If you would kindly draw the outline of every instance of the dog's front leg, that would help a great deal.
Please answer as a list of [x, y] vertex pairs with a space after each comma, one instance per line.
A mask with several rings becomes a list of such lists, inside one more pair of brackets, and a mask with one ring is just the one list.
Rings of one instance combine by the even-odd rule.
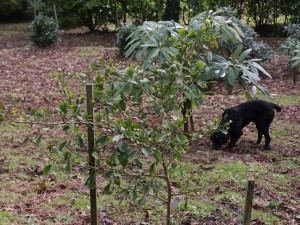
[[230, 135], [230, 143], [228, 145], [228, 149], [232, 149], [235, 145], [236, 143], [243, 134], [243, 132], [241, 131], [237, 131], [235, 132], [231, 132]]

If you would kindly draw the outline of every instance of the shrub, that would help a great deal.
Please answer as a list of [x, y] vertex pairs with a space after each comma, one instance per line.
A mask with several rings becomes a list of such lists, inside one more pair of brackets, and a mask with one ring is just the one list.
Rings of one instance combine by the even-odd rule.
[[[255, 41], [255, 38], [259, 36], [258, 35], [254, 30], [254, 29], [236, 17], [237, 13], [229, 7], [224, 7], [220, 9], [220, 14], [226, 17], [231, 19], [240, 28], [244, 35], [242, 39], [243, 49], [244, 50], [248, 49], [252, 49], [251, 54], [250, 52], [249, 56], [255, 58], [260, 59], [264, 62], [268, 62], [273, 56], [273, 53], [272, 48], [265, 43]], [[240, 43], [224, 42], [222, 42], [222, 47], [226, 49], [227, 51], [232, 52], [235, 50]]]
[[125, 26], [121, 26], [118, 31], [117, 36], [117, 47], [119, 48], [118, 55], [123, 55], [125, 52], [125, 48], [127, 44], [128, 44], [130, 40], [127, 40], [128, 36], [134, 31], [137, 29], [137, 25], [131, 24], [133, 25]]
[[288, 37], [286, 41], [282, 43], [281, 47], [280, 48], [284, 55], [285, 54], [288, 58], [289, 62], [291, 66], [292, 67], [296, 67], [300, 65], [300, 24], [291, 24], [284, 28], [287, 31]]
[[38, 47], [46, 47], [51, 45], [59, 41], [59, 31], [56, 23], [54, 19], [50, 17], [39, 15], [32, 23], [32, 29], [33, 33], [31, 37], [31, 42]]

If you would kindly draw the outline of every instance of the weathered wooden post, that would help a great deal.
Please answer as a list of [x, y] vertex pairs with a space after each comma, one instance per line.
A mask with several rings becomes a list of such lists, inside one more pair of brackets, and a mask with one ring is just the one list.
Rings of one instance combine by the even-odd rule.
[[253, 199], [254, 188], [255, 182], [253, 178], [251, 178], [248, 180], [247, 189], [245, 205], [244, 216], [243, 221], [243, 225], [250, 225], [251, 219], [251, 215]]
[[94, 149], [95, 145], [94, 122], [94, 111], [93, 107], [94, 97], [94, 93], [93, 85], [91, 84], [86, 84], [87, 107], [87, 112], [89, 116], [88, 131], [88, 143], [89, 165], [89, 173], [90, 179], [95, 179], [95, 181], [93, 187], [90, 187], [90, 204], [91, 210], [90, 208], [91, 216], [91, 225], [98, 225], [97, 208], [97, 195], [96, 174], [95, 159], [93, 156]]

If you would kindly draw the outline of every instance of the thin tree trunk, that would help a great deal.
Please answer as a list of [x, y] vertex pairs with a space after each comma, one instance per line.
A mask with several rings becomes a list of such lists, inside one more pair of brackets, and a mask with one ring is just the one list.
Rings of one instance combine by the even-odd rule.
[[55, 3], [53, 3], [53, 7], [55, 19], [57, 27], [58, 27], [58, 21], [56, 8]]

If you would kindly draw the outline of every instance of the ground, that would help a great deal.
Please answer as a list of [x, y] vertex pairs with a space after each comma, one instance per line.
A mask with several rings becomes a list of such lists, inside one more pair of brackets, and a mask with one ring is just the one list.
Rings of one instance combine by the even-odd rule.
[[[200, 181], [197, 193], [190, 196], [187, 209], [181, 202], [174, 212], [174, 224], [184, 223], [197, 224], [241, 224], [247, 178], [253, 177], [256, 183], [254, 197], [252, 224], [300, 224], [300, 137], [300, 96], [299, 83], [294, 83], [292, 77], [295, 71], [289, 68], [286, 60], [278, 49], [284, 38], [269, 38], [260, 40], [267, 42], [275, 51], [274, 59], [265, 66], [274, 79], [263, 78], [261, 84], [271, 92], [273, 98], [260, 97], [276, 103], [283, 107], [282, 111], [276, 114], [271, 130], [272, 140], [271, 144], [272, 150], [265, 152], [261, 150], [262, 146], [255, 145], [256, 135], [255, 127], [251, 125], [244, 129], [244, 133], [237, 147], [230, 151], [211, 151], [209, 138], [203, 138], [201, 142], [191, 142], [191, 150], [184, 157], [182, 164], [188, 174], [197, 171]], [[23, 145], [22, 142], [28, 133], [34, 133], [36, 128], [23, 125], [12, 125], [2, 123], [0, 129], [0, 224], [89, 224], [88, 191], [84, 186], [85, 174], [79, 170], [69, 175], [58, 171], [46, 176], [42, 174], [43, 167], [48, 160], [46, 148], [44, 151], [32, 145]], [[130, 61], [115, 55], [116, 50], [114, 46], [116, 37], [114, 33], [81, 33], [81, 29], [62, 34], [62, 41], [57, 45], [44, 49], [35, 48], [30, 44], [28, 24], [12, 24], [10, 25], [0, 25], [0, 107], [20, 108], [26, 110], [45, 104], [42, 95], [54, 101], [59, 101], [54, 73], [61, 70], [81, 71], [87, 68], [89, 63], [101, 57], [105, 60], [111, 59], [125, 67]], [[99, 216], [100, 224], [146, 224], [146, 219], [151, 224], [161, 224], [164, 208], [151, 203], [141, 206], [133, 202], [119, 203], [111, 197], [99, 194]], [[215, 95], [206, 98], [204, 103], [195, 113], [196, 129], [201, 129], [209, 120], [219, 116], [226, 107], [234, 105], [245, 100], [242, 95], [225, 96]]]

